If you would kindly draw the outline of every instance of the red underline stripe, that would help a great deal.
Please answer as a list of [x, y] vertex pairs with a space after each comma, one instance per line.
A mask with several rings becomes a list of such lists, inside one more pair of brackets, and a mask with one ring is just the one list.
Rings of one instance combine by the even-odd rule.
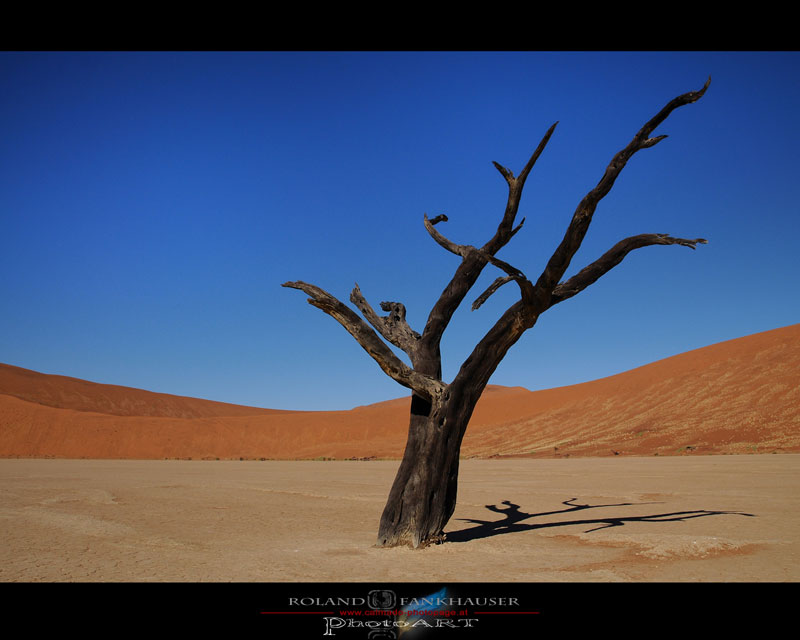
[[[309, 615], [332, 614], [336, 613], [332, 611], [307, 612], [305, 611], [300, 612], [296, 611], [291, 612], [271, 611], [262, 611], [261, 614], [299, 615]], [[540, 611], [520, 612], [515, 611], [511, 612], [484, 612], [474, 611], [474, 615], [487, 615], [491, 614], [500, 615], [511, 615], [515, 614], [530, 615], [540, 614]]]

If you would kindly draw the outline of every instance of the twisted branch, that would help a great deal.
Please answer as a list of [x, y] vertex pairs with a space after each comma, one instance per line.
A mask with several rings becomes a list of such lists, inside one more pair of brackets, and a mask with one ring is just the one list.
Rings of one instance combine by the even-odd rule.
[[284, 287], [298, 289], [310, 296], [308, 302], [334, 318], [345, 328], [378, 364], [387, 375], [403, 386], [411, 389], [420, 395], [430, 400], [437, 398], [444, 390], [446, 385], [432, 377], [415, 371], [402, 362], [368, 325], [353, 311], [333, 296], [319, 287], [300, 281], [282, 283]]
[[350, 294], [350, 300], [362, 313], [367, 320], [386, 340], [403, 350], [412, 358], [417, 346], [420, 335], [409, 326], [405, 318], [406, 314], [405, 306], [398, 302], [380, 302], [381, 310], [388, 312], [388, 316], [379, 316], [363, 296], [357, 283]]
[[434, 225], [440, 222], [448, 220], [447, 216], [443, 214], [438, 215], [432, 219], [428, 219], [427, 214], [424, 214], [424, 218], [423, 222], [426, 229], [431, 236], [437, 243], [451, 253], [464, 257], [466, 251], [466, 247], [453, 242], [448, 239], [435, 229]]

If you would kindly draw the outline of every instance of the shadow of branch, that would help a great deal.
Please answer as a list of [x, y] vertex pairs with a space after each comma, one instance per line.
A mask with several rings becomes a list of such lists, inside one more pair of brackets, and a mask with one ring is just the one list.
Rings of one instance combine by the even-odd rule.
[[635, 506], [661, 503], [653, 502], [602, 504], [595, 505], [574, 503], [578, 498], [572, 498], [561, 503], [568, 508], [534, 514], [521, 511], [520, 506], [507, 500], [500, 502], [507, 507], [502, 508], [497, 505], [484, 505], [487, 510], [504, 515], [503, 519], [494, 521], [473, 519], [458, 519], [462, 522], [473, 522], [476, 526], [446, 533], [446, 542], [459, 543], [499, 535], [548, 528], [577, 525], [597, 525], [587, 529], [584, 534], [612, 527], [623, 526], [627, 523], [638, 522], [672, 522], [719, 515], [737, 515], [755, 518], [754, 514], [733, 511], [701, 510], [678, 511], [639, 516], [617, 516], [544, 522], [524, 523], [526, 520], [599, 508]]

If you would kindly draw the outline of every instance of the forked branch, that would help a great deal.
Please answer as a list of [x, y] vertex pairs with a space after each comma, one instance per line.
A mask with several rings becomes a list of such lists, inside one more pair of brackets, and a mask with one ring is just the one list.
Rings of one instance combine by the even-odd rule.
[[[693, 248], [706, 240], [676, 238], [663, 234], [644, 234], [621, 241], [599, 259], [562, 284], [558, 284], [584, 237], [598, 203], [609, 191], [630, 157], [639, 150], [654, 146], [667, 136], [650, 137], [651, 132], [676, 108], [696, 101], [704, 94], [710, 83], [710, 78], [701, 90], [684, 94], [672, 100], [655, 116], [644, 125], [625, 148], [616, 154], [608, 166], [602, 179], [582, 200], [576, 210], [562, 242], [553, 254], [529, 295], [512, 304], [478, 344], [463, 364], [452, 384], [457, 385], [463, 381], [476, 380], [485, 383], [510, 347], [522, 333], [534, 325], [541, 313], [561, 301], [573, 296], [590, 285], [622, 261], [629, 252], [637, 248], [658, 244], [665, 245], [676, 244]], [[490, 296], [502, 286], [513, 280], [520, 282], [520, 276], [507, 270], [507, 275], [496, 279], [473, 304], [473, 309], [479, 307]], [[511, 186], [514, 177], [506, 168], [495, 165]]]
[[[522, 227], [524, 219], [515, 227], [514, 223], [517, 215], [522, 191], [526, 180], [557, 126], [557, 121], [548, 129], [518, 177], [512, 172], [495, 161], [495, 166], [507, 182], [509, 191], [505, 212], [494, 236], [479, 250], [469, 245], [460, 245], [447, 239], [434, 228], [435, 223], [448, 220], [446, 216], [441, 215], [429, 220], [426, 214], [423, 221], [426, 228], [435, 241], [447, 250], [464, 258], [432, 309], [422, 335], [422, 342], [433, 352], [438, 351], [438, 344], [454, 313], [475, 283], [488, 262]], [[517, 277], [511, 278], [518, 281]]]
[[472, 310], [476, 309], [495, 291], [501, 286], [507, 282], [516, 281], [520, 288], [523, 303], [527, 305], [532, 305], [535, 292], [533, 285], [528, 279], [523, 272], [509, 264], [492, 256], [486, 257], [490, 263], [499, 268], [508, 275], [497, 279], [490, 286], [472, 305]]
[[400, 384], [431, 400], [436, 399], [443, 391], [446, 385], [430, 376], [419, 373], [402, 362], [380, 338], [356, 313], [333, 296], [319, 287], [300, 281], [284, 282], [282, 286], [301, 290], [310, 296], [308, 302], [334, 318], [345, 328], [378, 364], [385, 373]]
[[695, 102], [703, 96], [710, 83], [710, 77], [701, 90], [689, 92], [673, 99], [642, 127], [627, 146], [613, 157], [600, 181], [581, 201], [576, 209], [571, 222], [562, 241], [551, 257], [537, 282], [537, 287], [549, 295], [563, 276], [582, 242], [598, 203], [608, 194], [617, 178], [630, 158], [641, 149], [650, 148], [667, 136], [649, 137], [653, 130], [667, 118], [673, 111], [681, 106]]
[[516, 216], [518, 212], [520, 201], [525, 182], [533, 167], [549, 141], [558, 123], [556, 121], [547, 131], [517, 178], [510, 170], [495, 162], [493, 164], [505, 179], [508, 184], [509, 192], [505, 211], [503, 217], [493, 238], [485, 244], [482, 250], [493, 255], [509, 241], [522, 225], [522, 222], [517, 228], [513, 227]]

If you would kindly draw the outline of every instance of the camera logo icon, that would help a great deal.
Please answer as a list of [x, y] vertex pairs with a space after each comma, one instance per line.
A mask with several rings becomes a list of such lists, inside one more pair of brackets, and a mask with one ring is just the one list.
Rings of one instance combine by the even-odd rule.
[[368, 593], [367, 603], [370, 608], [374, 610], [381, 610], [394, 609], [397, 602], [396, 594], [390, 590], [373, 590]]

